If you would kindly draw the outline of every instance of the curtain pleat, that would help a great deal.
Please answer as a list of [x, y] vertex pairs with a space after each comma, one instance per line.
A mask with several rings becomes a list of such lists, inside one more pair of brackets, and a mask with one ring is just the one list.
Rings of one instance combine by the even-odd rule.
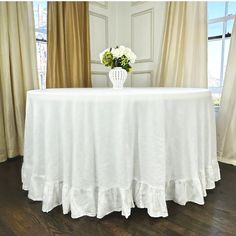
[[161, 58], [156, 80], [153, 81], [153, 86], [176, 87], [200, 87], [207, 88], [207, 2], [167, 2], [166, 20], [162, 48]]
[[50, 88], [73, 87], [91, 87], [90, 62], [90, 49], [89, 26], [89, 2], [48, 2], [48, 52], [47, 75], [47, 87]]
[[1, 2], [0, 5], [0, 162], [5, 161], [8, 157], [10, 158], [19, 155], [23, 155], [24, 133], [25, 108], [26, 96], [26, 91], [33, 89], [38, 88], [36, 53], [36, 46], [34, 25], [33, 8], [32, 2]]
[[234, 22], [233, 31], [231, 37], [230, 47], [229, 52], [227, 65], [225, 74], [224, 85], [221, 99], [221, 103], [218, 116], [217, 123], [217, 129], [218, 159], [222, 162], [231, 164], [236, 165], [236, 21]]

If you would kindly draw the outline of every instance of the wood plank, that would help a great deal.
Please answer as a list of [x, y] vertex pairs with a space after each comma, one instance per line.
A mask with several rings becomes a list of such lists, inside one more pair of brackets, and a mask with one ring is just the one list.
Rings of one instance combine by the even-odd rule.
[[206, 202], [204, 206], [198, 205], [193, 203], [189, 203], [185, 206], [181, 206], [173, 202], [167, 202], [169, 214], [168, 218], [152, 218], [148, 216], [146, 209], [132, 209], [132, 214], [127, 220], [118, 212], [111, 213], [102, 219], [87, 217], [82, 217], [78, 219], [72, 219], [69, 214], [63, 215], [61, 206], [57, 207], [47, 214], [41, 211], [42, 203], [32, 201], [27, 198], [27, 192], [22, 190], [21, 179], [21, 174], [22, 156], [0, 164], [0, 236], [29, 235], [43, 236], [52, 235], [76, 235], [89, 236], [93, 235], [100, 236], [108, 236], [112, 235], [117, 236], [134, 236], [177, 235], [194, 235], [236, 235], [236, 167], [229, 165], [220, 163], [222, 179], [217, 185], [216, 189], [208, 191], [208, 195], [205, 199]]

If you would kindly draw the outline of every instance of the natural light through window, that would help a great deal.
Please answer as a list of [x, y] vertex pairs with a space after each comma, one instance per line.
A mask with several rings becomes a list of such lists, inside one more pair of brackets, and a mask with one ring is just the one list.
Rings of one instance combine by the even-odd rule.
[[224, 81], [224, 76], [226, 67], [231, 35], [236, 11], [236, 2], [208, 2], [208, 86], [212, 93], [215, 106], [220, 104], [220, 99]]
[[46, 76], [47, 56], [47, 2], [33, 2], [34, 14], [35, 25], [36, 43], [37, 57], [38, 75], [39, 81], [42, 88], [45, 88], [46, 82]]

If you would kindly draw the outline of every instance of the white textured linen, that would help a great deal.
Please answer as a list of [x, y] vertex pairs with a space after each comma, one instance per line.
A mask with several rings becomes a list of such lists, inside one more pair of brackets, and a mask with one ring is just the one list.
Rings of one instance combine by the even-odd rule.
[[220, 174], [216, 154], [215, 118], [210, 93], [207, 89], [157, 88], [149, 88], [141, 89], [127, 88], [122, 90], [106, 89], [53, 89], [28, 91], [27, 96], [27, 105], [25, 135], [25, 153], [22, 172], [23, 189], [29, 191], [28, 197], [33, 200], [43, 201], [43, 211], [48, 212], [58, 205], [62, 204], [64, 214], [71, 212], [72, 218], [80, 217], [84, 215], [102, 217], [113, 211], [121, 211], [123, 216], [128, 217], [134, 204], [142, 208], [147, 208], [149, 215], [153, 217], [168, 216], [166, 200], [173, 200], [182, 205], [189, 201], [204, 205], [204, 198], [207, 189], [215, 188], [215, 181], [220, 180]]

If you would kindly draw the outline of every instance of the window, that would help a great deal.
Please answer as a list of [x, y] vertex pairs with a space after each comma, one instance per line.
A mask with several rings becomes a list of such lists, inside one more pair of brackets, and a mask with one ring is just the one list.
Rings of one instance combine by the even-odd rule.
[[224, 76], [226, 67], [231, 35], [233, 26], [234, 19], [236, 12], [236, 2], [208, 2], [208, 86], [212, 93], [215, 106], [220, 104], [220, 99], [224, 81]]
[[41, 87], [41, 88], [45, 88], [46, 84], [46, 76], [47, 56], [47, 2], [33, 2], [34, 17], [35, 23], [36, 46], [37, 54], [37, 59], [38, 73], [39, 83]]

